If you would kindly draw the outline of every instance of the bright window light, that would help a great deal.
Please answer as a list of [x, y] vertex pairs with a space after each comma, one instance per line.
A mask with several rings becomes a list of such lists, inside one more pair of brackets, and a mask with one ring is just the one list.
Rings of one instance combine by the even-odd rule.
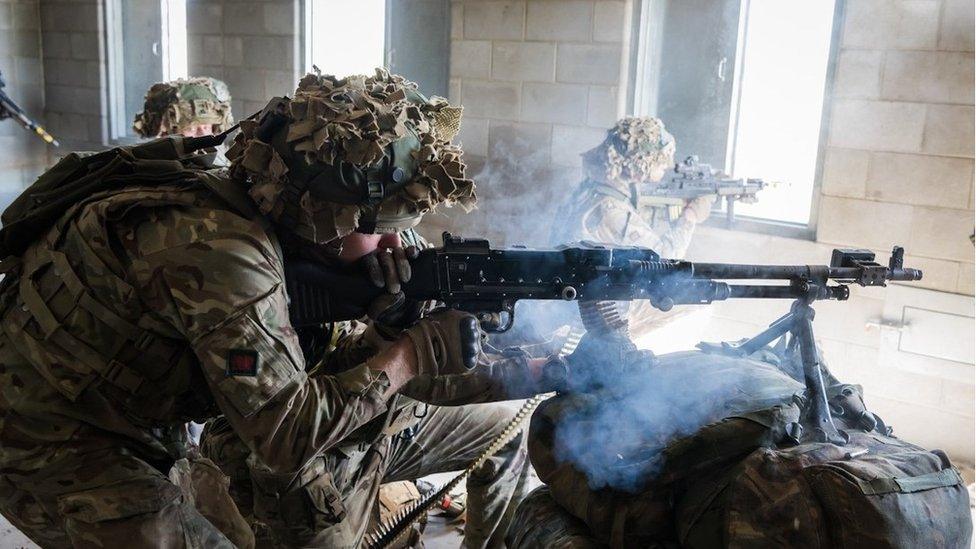
[[188, 77], [186, 0], [162, 0], [161, 6], [162, 34], [162, 46], [163, 80], [171, 80]]
[[761, 192], [758, 203], [736, 205], [736, 212], [748, 216], [804, 224], [809, 221], [819, 145], [825, 81], [832, 34], [834, 1], [805, 2], [776, 0], [750, 0], [748, 4], [737, 122], [734, 129], [731, 158], [733, 175], [737, 177], [760, 177], [780, 184]]
[[307, 70], [311, 70], [314, 64], [325, 74], [333, 74], [341, 77], [354, 74], [372, 74], [375, 68], [384, 67], [386, 0], [306, 0], [308, 41]]
[[155, 83], [188, 76], [186, 0], [105, 0], [106, 19], [105, 34], [108, 71], [110, 138], [113, 142], [133, 142], [136, 138], [132, 126], [134, 115], [143, 109], [145, 93]]

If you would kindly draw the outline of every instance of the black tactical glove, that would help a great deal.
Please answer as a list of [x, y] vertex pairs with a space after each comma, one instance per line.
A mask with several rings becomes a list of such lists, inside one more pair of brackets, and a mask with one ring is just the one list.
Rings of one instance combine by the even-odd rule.
[[387, 292], [374, 299], [367, 308], [367, 316], [373, 320], [377, 333], [389, 340], [394, 338], [405, 328], [413, 324], [422, 317], [426, 303], [407, 299], [401, 289], [401, 284], [409, 281], [412, 274], [409, 260], [416, 259], [419, 252], [417, 247], [411, 246], [406, 248], [398, 247], [378, 250], [362, 258], [360, 262], [369, 280], [378, 288], [385, 288]]
[[435, 312], [419, 321], [405, 332], [413, 344], [418, 358], [418, 376], [435, 376], [465, 373], [476, 366], [481, 355], [484, 336], [477, 319], [468, 313], [449, 309], [445, 309]]
[[383, 294], [372, 301], [367, 310], [367, 316], [371, 319], [376, 330], [385, 339], [392, 340], [404, 329], [416, 323], [423, 315], [427, 303], [406, 298], [402, 291], [395, 294]]
[[367, 276], [374, 285], [379, 288], [384, 288], [391, 294], [399, 293], [401, 289], [401, 284], [409, 281], [411, 277], [411, 270], [410, 261], [417, 258], [420, 250], [415, 246], [410, 246], [406, 248], [398, 247], [379, 249], [365, 256], [359, 260]]

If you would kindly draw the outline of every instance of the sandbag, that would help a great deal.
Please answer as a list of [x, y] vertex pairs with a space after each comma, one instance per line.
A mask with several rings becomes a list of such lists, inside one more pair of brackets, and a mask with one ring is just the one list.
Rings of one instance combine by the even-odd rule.
[[643, 547], [676, 539], [673, 501], [687, 483], [716, 471], [725, 471], [757, 448], [773, 446], [792, 435], [800, 417], [797, 394], [803, 386], [767, 362], [690, 352], [663, 356], [632, 380], [624, 380], [614, 389], [592, 393], [563, 395], [545, 402], [534, 414], [530, 426], [529, 457], [541, 480], [548, 485], [553, 499], [568, 513], [583, 522], [598, 541], [613, 547]]

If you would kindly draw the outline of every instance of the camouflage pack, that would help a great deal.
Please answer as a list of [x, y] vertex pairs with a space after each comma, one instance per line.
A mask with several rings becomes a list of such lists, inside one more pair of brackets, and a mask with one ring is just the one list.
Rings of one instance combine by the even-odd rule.
[[[615, 389], [591, 393], [566, 394], [542, 404], [533, 416], [530, 431], [529, 454], [540, 479], [549, 486], [553, 499], [572, 515], [586, 524], [596, 539], [613, 547], [644, 547], [656, 542], [675, 539], [673, 497], [687, 479], [729, 466], [759, 447], [769, 446], [786, 436], [801, 414], [792, 395], [803, 390], [801, 384], [779, 371], [775, 366], [760, 361], [688, 352], [665, 356], [638, 377], [645, 380], [620, 384], [632, 388], [643, 382], [665, 391], [654, 405], [660, 404], [661, 414], [641, 415], [640, 410], [652, 408], [642, 391], [620, 395]], [[672, 427], [686, 420], [677, 414], [694, 402], [702, 403], [703, 414], [693, 420], [699, 427], [690, 432]], [[682, 386], [681, 380], [695, 379], [697, 390], [684, 396], [664, 388]], [[601, 420], [619, 418], [616, 427]], [[671, 402], [671, 395], [680, 400]]]
[[42, 174], [5, 209], [0, 217], [4, 226], [0, 230], [0, 259], [13, 255], [20, 255], [36, 237], [56, 222], [68, 209], [97, 194], [119, 190], [127, 185], [172, 181], [189, 177], [213, 167], [214, 155], [196, 153], [203, 139], [174, 136], [131, 146], [119, 147], [96, 153], [77, 152], [66, 155], [54, 166]]
[[942, 451], [929, 451], [901, 440], [875, 432], [849, 430], [850, 442], [844, 446], [822, 443], [807, 443], [791, 447], [757, 449], [719, 480], [692, 485], [678, 507], [678, 537], [683, 547], [801, 547], [958, 548], [971, 546], [972, 528], [968, 493], [959, 474]]
[[505, 541], [509, 549], [528, 549], [540, 547], [558, 549], [597, 549], [605, 546], [593, 539], [584, 523], [564, 510], [552, 499], [549, 487], [544, 485], [532, 491], [519, 505]]

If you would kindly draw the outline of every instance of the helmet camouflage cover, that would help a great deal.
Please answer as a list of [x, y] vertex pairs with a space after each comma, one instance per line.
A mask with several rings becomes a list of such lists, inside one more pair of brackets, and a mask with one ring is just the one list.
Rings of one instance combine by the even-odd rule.
[[607, 132], [607, 136], [601, 144], [583, 154], [585, 164], [588, 170], [593, 170], [609, 181], [619, 180], [626, 181], [646, 181], [657, 168], [673, 165], [675, 150], [675, 141], [660, 119], [652, 117], [627, 117], [620, 120]]
[[457, 132], [461, 109], [438, 97], [427, 98], [417, 91], [416, 84], [378, 68], [374, 76], [359, 75], [341, 79], [331, 75], [308, 74], [301, 80], [294, 98], [274, 98], [256, 118], [242, 121], [240, 131], [228, 153], [233, 177], [249, 184], [249, 193], [266, 216], [304, 239], [322, 245], [354, 232], [398, 232], [416, 225], [424, 215], [440, 204], [471, 209], [476, 201], [473, 182], [466, 178], [461, 149], [450, 142]]
[[133, 126], [136, 133], [145, 138], [153, 138], [163, 134], [180, 134], [185, 128], [200, 124], [211, 124], [214, 133], [222, 132], [229, 128], [233, 122], [231, 111], [231, 97], [224, 82], [210, 77], [194, 77], [155, 84], [146, 93], [143, 111], [136, 115]]

